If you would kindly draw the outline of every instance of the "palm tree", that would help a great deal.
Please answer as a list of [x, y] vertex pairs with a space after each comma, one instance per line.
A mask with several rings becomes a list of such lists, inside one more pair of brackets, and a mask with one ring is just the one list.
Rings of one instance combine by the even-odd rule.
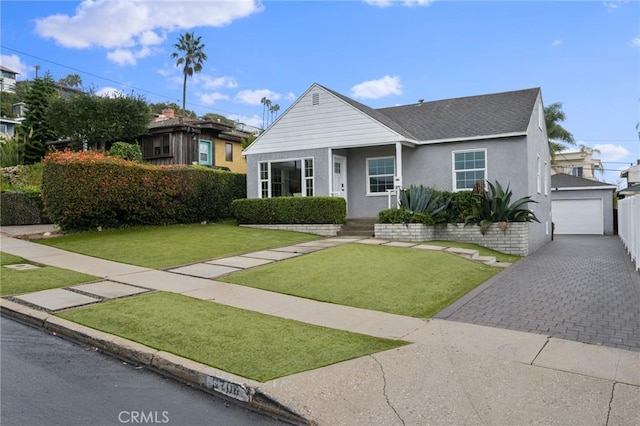
[[261, 102], [263, 105], [263, 123], [262, 127], [264, 130], [265, 126], [265, 118], [266, 106], [266, 102], [269, 100], [265, 97], [264, 96], [261, 100]]
[[567, 148], [566, 144], [576, 145], [573, 135], [559, 124], [565, 120], [566, 116], [562, 109], [562, 102], [556, 102], [544, 108], [544, 113], [550, 152], [553, 160], [555, 158], [555, 154], [566, 149]]
[[195, 73], [202, 71], [203, 63], [207, 60], [207, 56], [203, 50], [205, 45], [201, 43], [201, 37], [195, 37], [193, 32], [187, 33], [179, 35], [178, 42], [173, 45], [178, 50], [170, 55], [172, 59], [177, 59], [176, 66], [183, 66], [184, 81], [183, 84], [183, 98], [182, 109], [186, 110], [186, 93], [187, 77], [191, 77]]
[[[271, 110], [271, 106], [272, 102], [268, 98], [266, 99], [264, 104], [266, 109]], [[267, 124], [266, 122], [267, 128], [269, 124], [268, 119], [268, 113], [267, 115]]]
[[274, 106], [275, 118], [277, 119], [279, 108], [280, 110], [280, 106], [277, 104], [275, 105]]

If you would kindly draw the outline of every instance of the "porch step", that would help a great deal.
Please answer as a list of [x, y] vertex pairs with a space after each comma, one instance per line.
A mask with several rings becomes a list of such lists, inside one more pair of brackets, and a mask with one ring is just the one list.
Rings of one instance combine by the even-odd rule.
[[377, 218], [347, 218], [346, 223], [338, 234], [340, 236], [374, 237], [374, 226], [377, 222]]

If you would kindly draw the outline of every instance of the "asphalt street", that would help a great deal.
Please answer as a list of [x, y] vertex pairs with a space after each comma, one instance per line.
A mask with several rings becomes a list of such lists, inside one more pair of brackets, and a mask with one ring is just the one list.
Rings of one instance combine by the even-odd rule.
[[3, 426], [22, 425], [112, 425], [135, 424], [199, 425], [274, 425], [283, 423], [167, 378], [144, 368], [140, 368], [82, 346], [3, 317], [0, 320], [0, 422]]

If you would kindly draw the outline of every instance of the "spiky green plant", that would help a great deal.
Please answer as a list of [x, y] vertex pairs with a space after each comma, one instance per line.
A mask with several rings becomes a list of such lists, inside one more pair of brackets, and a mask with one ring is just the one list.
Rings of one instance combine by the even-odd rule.
[[477, 212], [467, 217], [466, 223], [480, 223], [480, 232], [484, 235], [486, 231], [493, 222], [539, 222], [533, 211], [525, 207], [529, 203], [537, 203], [529, 196], [523, 197], [511, 203], [512, 192], [508, 184], [505, 190], [497, 180], [495, 183], [487, 182], [489, 190], [484, 190], [478, 191], [474, 194], [477, 204]]

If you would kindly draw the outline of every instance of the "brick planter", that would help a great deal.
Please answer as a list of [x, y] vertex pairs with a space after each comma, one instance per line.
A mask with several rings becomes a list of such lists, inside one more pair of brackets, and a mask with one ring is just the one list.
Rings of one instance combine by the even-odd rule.
[[241, 225], [239, 226], [263, 229], [268, 229], [290, 231], [309, 233], [327, 237], [333, 237], [337, 236], [343, 225], [335, 224], [278, 224], [260, 225], [256, 224], [254, 225]]
[[426, 226], [419, 224], [375, 224], [375, 237], [386, 240], [420, 242], [434, 240], [443, 240], [474, 243], [508, 254], [523, 255], [529, 254], [528, 235], [529, 224], [525, 222], [513, 222], [507, 224], [506, 230], [502, 232], [497, 223], [492, 224], [482, 236], [477, 225], [447, 224], [432, 226]]

